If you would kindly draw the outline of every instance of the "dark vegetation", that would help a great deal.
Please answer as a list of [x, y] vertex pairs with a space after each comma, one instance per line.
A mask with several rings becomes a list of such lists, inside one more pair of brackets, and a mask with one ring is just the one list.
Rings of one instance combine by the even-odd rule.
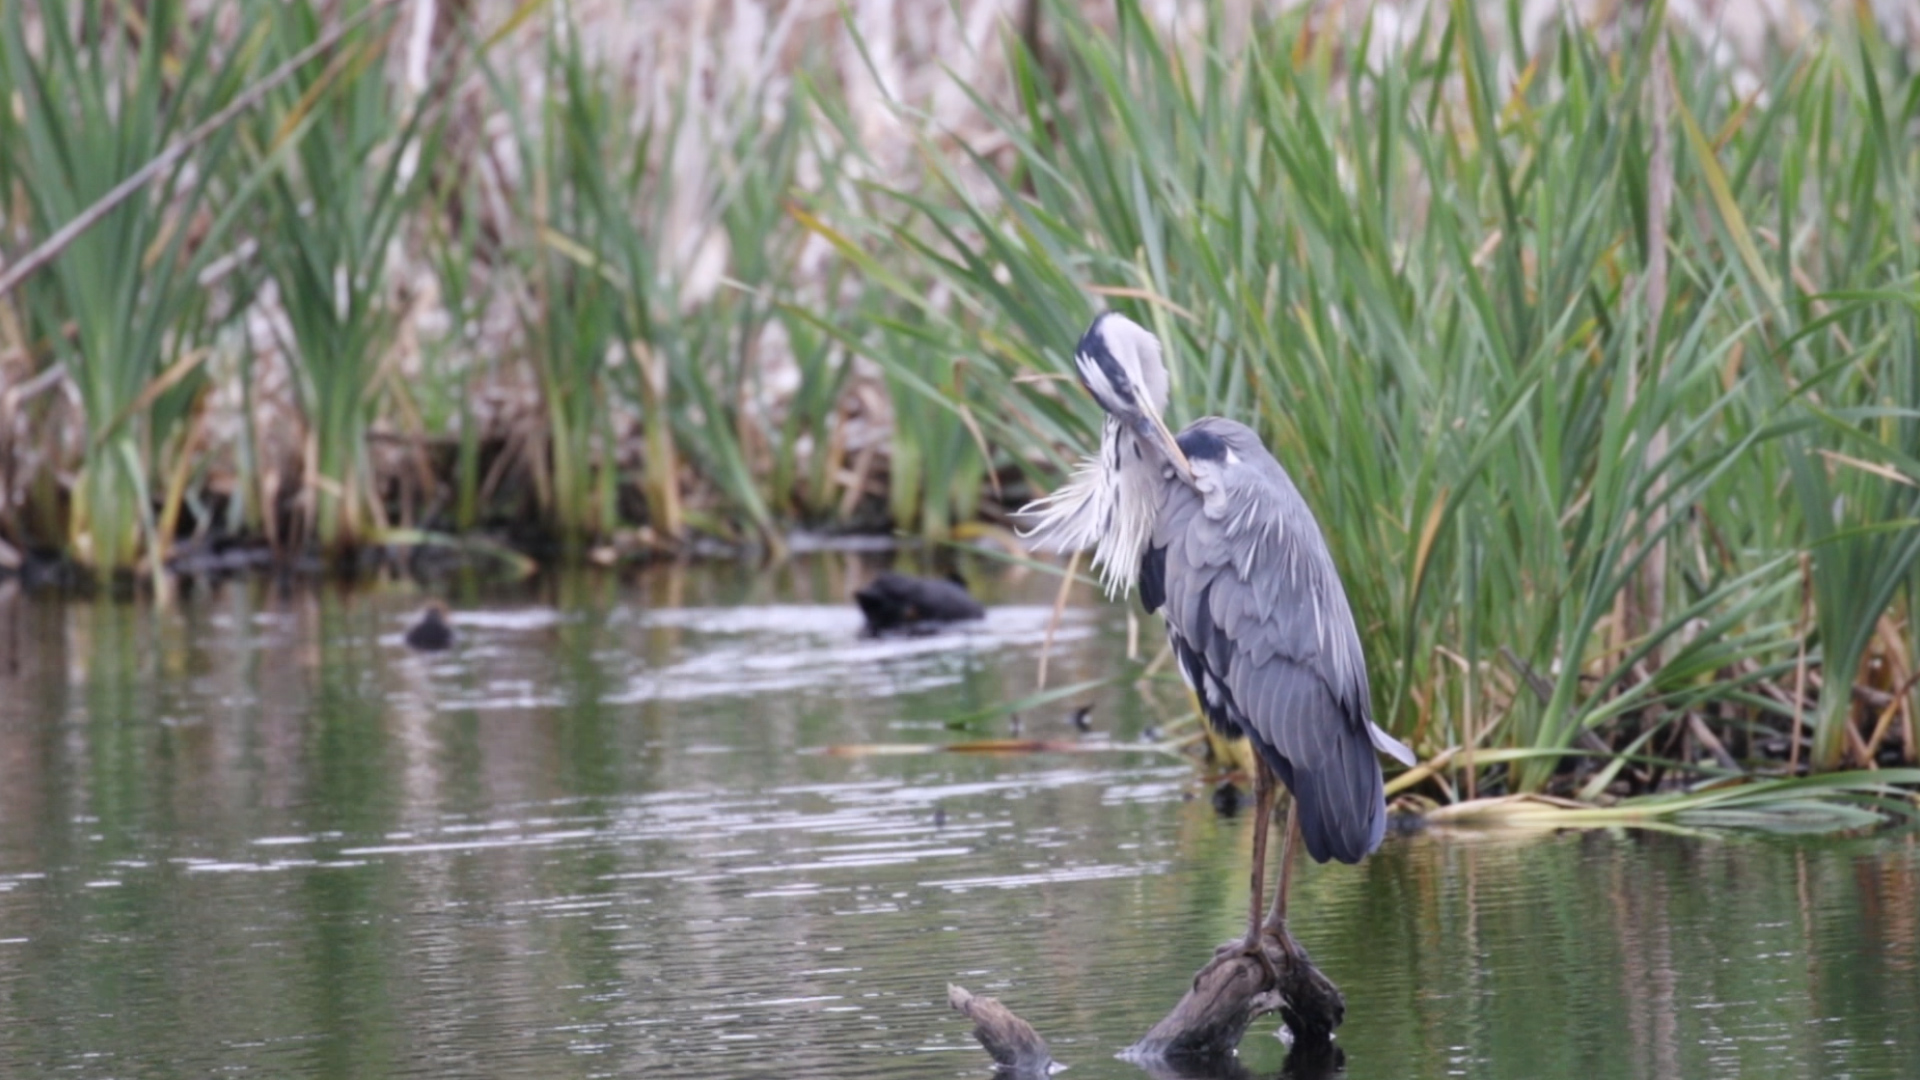
[[[1432, 6], [1393, 43], [1330, 32], [1303, 13], [1231, 27], [1218, 11], [1172, 35], [1126, 1], [1093, 17], [1063, 3], [951, 64], [965, 123], [918, 97], [877, 97], [794, 41], [850, 29], [809, 23], [769, 34], [746, 75], [664, 52], [640, 72], [606, 60], [556, 6], [445, 4], [425, 35], [397, 4], [261, 0], [219, 4], [10, 3], [0, 15], [0, 251], [0, 571], [38, 560], [161, 587], [174, 570], [243, 563], [350, 565], [367, 553], [432, 544], [511, 558], [625, 560], [703, 549], [780, 551], [794, 530], [893, 530], [942, 541], [1003, 531], [1004, 511], [1056, 482], [1091, 437], [1097, 409], [1073, 385], [1065, 352], [1099, 306], [1121, 306], [1168, 342], [1176, 423], [1213, 411], [1255, 422], [1315, 506], [1354, 598], [1383, 722], [1434, 762], [1395, 782], [1437, 802], [1526, 795], [1474, 811], [1746, 820], [1756, 814], [1863, 823], [1913, 803], [1885, 784], [1915, 782], [1920, 473], [1920, 78], [1874, 23], [1844, 17], [1745, 69], [1637, 6], [1596, 27], [1552, 26], [1537, 40], [1465, 3]], [[154, 160], [150, 179], [35, 269], [30, 254]]]

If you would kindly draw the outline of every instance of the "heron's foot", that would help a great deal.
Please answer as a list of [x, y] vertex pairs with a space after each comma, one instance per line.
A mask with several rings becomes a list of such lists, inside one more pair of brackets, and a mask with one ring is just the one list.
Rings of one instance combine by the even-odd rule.
[[1260, 936], [1263, 942], [1269, 942], [1292, 966], [1307, 962], [1305, 951], [1291, 935], [1284, 918], [1270, 918], [1265, 921], [1260, 930]]
[[1241, 954], [1254, 955], [1264, 952], [1262, 944], [1262, 931], [1251, 928], [1244, 937], [1221, 944], [1214, 951], [1214, 961], [1221, 962]]
[[1226, 943], [1216, 948], [1213, 960], [1194, 975], [1193, 990], [1198, 990], [1202, 976], [1216, 966], [1233, 961], [1242, 956], [1252, 957], [1261, 967], [1266, 985], [1277, 986], [1280, 981], [1280, 974], [1263, 932], [1250, 932], [1248, 936], [1238, 940]]

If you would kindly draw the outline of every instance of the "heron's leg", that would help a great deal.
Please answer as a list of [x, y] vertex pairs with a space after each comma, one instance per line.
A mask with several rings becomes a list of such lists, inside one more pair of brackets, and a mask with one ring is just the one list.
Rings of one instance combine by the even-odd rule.
[[1288, 896], [1294, 853], [1300, 830], [1296, 800], [1290, 794], [1287, 803], [1287, 821], [1283, 837], [1279, 871], [1271, 908], [1265, 922], [1264, 931], [1274, 935], [1284, 951], [1291, 955], [1294, 951], [1293, 942], [1286, 929]]
[[1249, 919], [1245, 946], [1249, 952], [1260, 951], [1260, 942], [1265, 870], [1265, 857], [1273, 807], [1275, 783], [1266, 761], [1255, 751], [1254, 783], [1255, 805]]

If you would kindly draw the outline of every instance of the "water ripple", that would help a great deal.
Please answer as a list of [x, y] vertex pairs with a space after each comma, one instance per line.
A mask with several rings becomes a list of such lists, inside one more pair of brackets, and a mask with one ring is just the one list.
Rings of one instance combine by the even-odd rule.
[[[624, 684], [601, 693], [601, 704], [628, 705], [649, 702], [685, 702], [797, 691], [878, 697], [918, 692], [961, 683], [969, 676], [968, 661], [986, 659], [1009, 651], [1032, 652], [1046, 640], [1052, 609], [1040, 605], [994, 607], [983, 620], [956, 625], [926, 636], [865, 638], [860, 614], [844, 605], [773, 605], [752, 607], [669, 609], [645, 612], [637, 622], [642, 629], [674, 629], [688, 635], [668, 664], [623, 672]], [[495, 676], [477, 693], [443, 695], [439, 707], [478, 710], [549, 708], [566, 704], [567, 696], [533, 679]], [[1096, 620], [1083, 610], [1069, 608], [1054, 635], [1056, 649], [1089, 638], [1096, 630]], [[616, 666], [624, 658], [611, 654]]]

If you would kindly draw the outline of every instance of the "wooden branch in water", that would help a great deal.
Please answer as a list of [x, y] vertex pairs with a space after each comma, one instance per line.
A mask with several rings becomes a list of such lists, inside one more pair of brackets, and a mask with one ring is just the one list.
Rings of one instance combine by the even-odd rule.
[[[1303, 949], [1288, 936], [1286, 947], [1270, 933], [1262, 940], [1266, 962], [1241, 950], [1238, 942], [1225, 946], [1195, 976], [1179, 1004], [1141, 1039], [1121, 1055], [1158, 1080], [1238, 1080], [1249, 1075], [1233, 1054], [1252, 1022], [1263, 1016], [1279, 1012], [1293, 1036], [1286, 1075], [1302, 1078], [1335, 1075], [1344, 1064], [1344, 1055], [1332, 1042], [1332, 1034], [1344, 1018], [1344, 999], [1338, 988], [1315, 968]], [[1002, 1072], [1024, 1079], [1046, 1077], [1056, 1068], [1049, 1046], [1034, 1028], [996, 999], [976, 996], [959, 986], [948, 985], [948, 1005], [974, 1022], [974, 1034]]]
[[[1237, 1056], [1204, 1059], [1137, 1060], [1132, 1062], [1151, 1080], [1263, 1080], [1260, 1076], [1245, 1066]], [[1285, 1080], [1335, 1080], [1345, 1076], [1345, 1052], [1336, 1042], [1311, 1046], [1296, 1046], [1289, 1050], [1279, 1076]]]
[[1225, 947], [1195, 975], [1187, 992], [1173, 1010], [1123, 1055], [1136, 1062], [1217, 1059], [1231, 1055], [1252, 1023], [1260, 1017], [1278, 1011], [1294, 1036], [1295, 1052], [1313, 1052], [1330, 1045], [1333, 1032], [1344, 1019], [1344, 999], [1337, 987], [1314, 967], [1304, 950], [1289, 938], [1291, 951], [1270, 935], [1262, 938], [1267, 964], [1233, 944]]
[[949, 1006], [974, 1021], [974, 1035], [993, 1059], [1000, 1070], [1022, 1077], [1045, 1077], [1051, 1073], [1053, 1064], [1049, 1047], [1031, 1025], [993, 998], [975, 996], [960, 986], [950, 984], [948, 988]]
[[1124, 1054], [1138, 1060], [1209, 1059], [1231, 1055], [1254, 1020], [1279, 1010], [1283, 1000], [1270, 975], [1253, 955], [1231, 952], [1217, 957], [1194, 976], [1190, 987], [1175, 1008]]

